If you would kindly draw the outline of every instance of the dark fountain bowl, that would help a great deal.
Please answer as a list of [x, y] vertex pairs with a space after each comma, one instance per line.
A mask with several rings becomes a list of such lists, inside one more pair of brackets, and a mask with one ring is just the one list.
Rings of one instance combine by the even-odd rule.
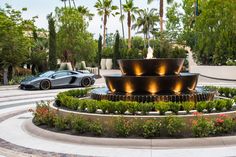
[[159, 58], [155, 59], [126, 59], [118, 60], [118, 62], [122, 75], [133, 76], [154, 76], [159, 75], [157, 76], [174, 75], [178, 75], [180, 72], [182, 68], [184, 61], [184, 59], [182, 58]]
[[199, 74], [183, 73], [178, 75], [158, 76], [124, 76], [118, 75], [108, 76], [104, 76], [106, 81], [106, 84], [109, 90], [114, 93], [121, 93], [138, 94], [136, 93], [143, 94], [147, 93], [151, 94], [172, 93], [189, 92], [194, 91], [197, 84]]

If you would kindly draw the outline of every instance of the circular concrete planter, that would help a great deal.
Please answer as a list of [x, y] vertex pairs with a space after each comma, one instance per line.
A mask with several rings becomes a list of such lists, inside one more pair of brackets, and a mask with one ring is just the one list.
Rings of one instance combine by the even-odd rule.
[[[54, 105], [56, 103], [52, 102], [50, 105], [50, 107], [51, 109], [56, 111], [63, 115], [73, 114], [78, 115], [86, 119], [94, 121], [99, 121], [101, 124], [106, 125], [113, 123], [114, 118], [122, 117], [127, 120], [133, 120], [138, 119], [143, 120], [145, 120], [143, 121], [152, 119], [159, 120], [161, 121], [170, 116], [171, 115], [125, 115], [111, 114], [107, 114], [89, 113], [76, 111], [72, 111], [60, 108]], [[224, 114], [232, 118], [236, 118], [236, 111], [227, 111], [229, 112], [212, 113], [208, 114], [208, 113], [202, 115], [205, 117], [211, 119], [213, 119], [222, 114]], [[192, 120], [196, 117], [195, 115], [191, 114], [185, 115], [181, 115], [173, 115], [173, 117], [175, 117], [182, 118], [184, 122], [188, 125], [191, 125]]]

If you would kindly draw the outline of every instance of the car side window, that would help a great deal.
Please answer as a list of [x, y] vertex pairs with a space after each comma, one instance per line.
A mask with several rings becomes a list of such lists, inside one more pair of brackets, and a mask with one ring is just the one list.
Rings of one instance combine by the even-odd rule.
[[67, 72], [59, 72], [60, 73], [56, 73], [54, 76], [54, 78], [64, 77], [65, 76], [66, 76], [70, 74]]

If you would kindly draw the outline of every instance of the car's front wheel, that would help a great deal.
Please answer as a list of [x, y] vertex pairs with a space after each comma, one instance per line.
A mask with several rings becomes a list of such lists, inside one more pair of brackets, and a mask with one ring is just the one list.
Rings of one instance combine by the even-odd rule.
[[44, 80], [42, 81], [41, 81], [40, 85], [40, 89], [45, 90], [47, 90], [51, 88], [51, 84], [49, 80]]
[[87, 77], [86, 77], [81, 80], [81, 84], [83, 87], [87, 87], [91, 85], [91, 79]]

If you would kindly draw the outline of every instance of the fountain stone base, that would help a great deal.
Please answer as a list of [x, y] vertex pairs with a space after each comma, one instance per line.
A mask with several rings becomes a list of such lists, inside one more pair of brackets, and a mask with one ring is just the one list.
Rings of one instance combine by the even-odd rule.
[[196, 88], [196, 90], [192, 92], [181, 93], [175, 94], [177, 93], [170, 93], [150, 94], [136, 94], [118, 93], [114, 93], [110, 92], [107, 88], [98, 88], [100, 89], [95, 89], [91, 91], [91, 98], [96, 100], [100, 100], [119, 101], [129, 101], [146, 102], [150, 102], [167, 101], [178, 102], [191, 101], [195, 102], [204, 101], [209, 101], [214, 99], [214, 92], [204, 91], [203, 92], [201, 88]]

